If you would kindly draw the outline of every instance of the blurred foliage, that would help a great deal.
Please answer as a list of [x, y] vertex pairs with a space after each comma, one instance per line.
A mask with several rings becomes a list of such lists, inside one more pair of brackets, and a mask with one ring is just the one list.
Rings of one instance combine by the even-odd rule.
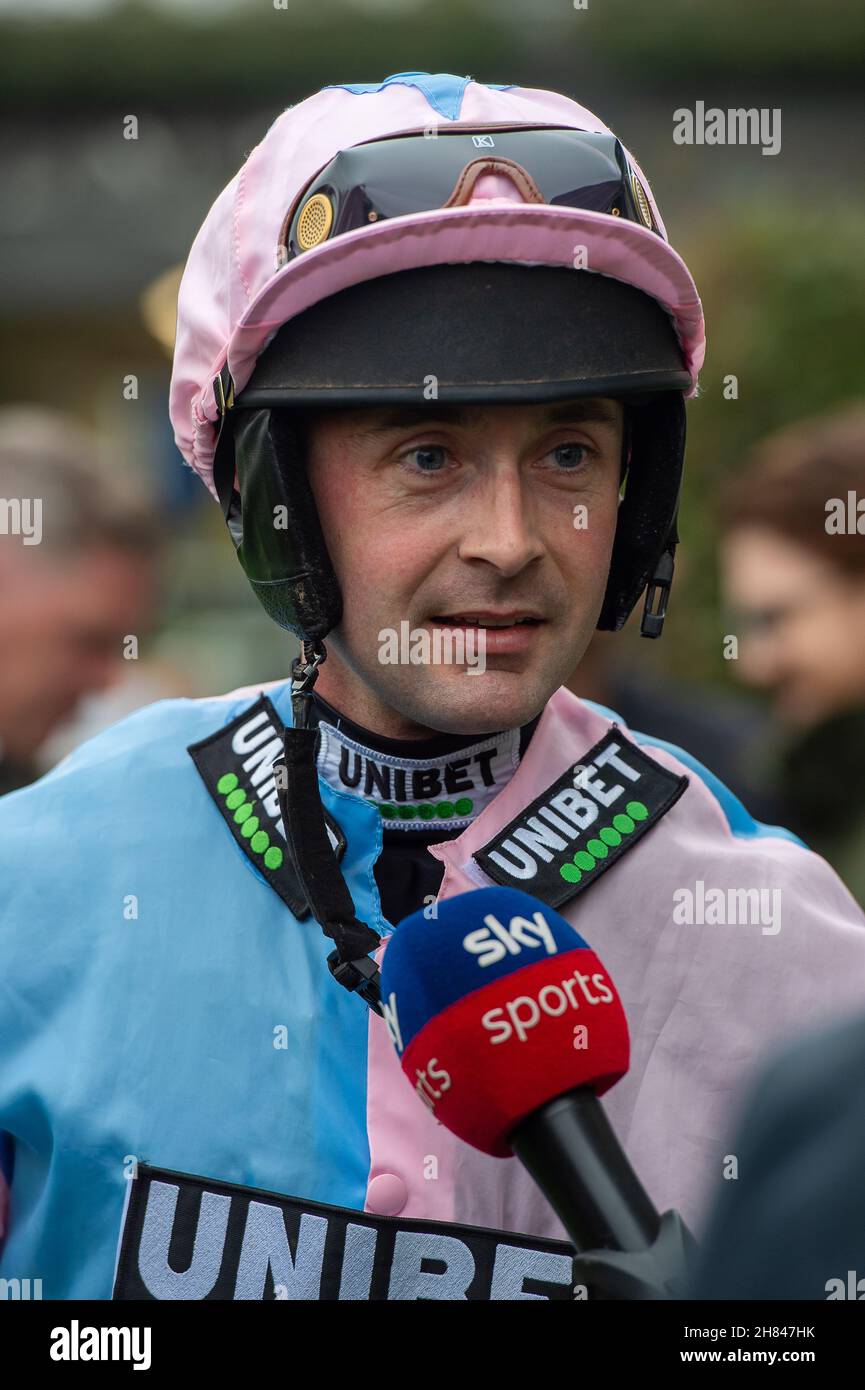
[[[852, 203], [827, 210], [798, 201], [762, 203], [755, 198], [690, 226], [683, 252], [699, 288], [706, 313], [708, 346], [700, 396], [689, 404], [688, 462], [682, 504], [683, 580], [674, 591], [663, 663], [667, 669], [699, 680], [729, 676], [729, 663], [723, 661], [715, 557], [717, 520], [714, 502], [723, 479], [741, 466], [746, 451], [768, 432], [865, 394], [861, 327], [865, 298], [865, 205]], [[732, 374], [738, 379], [738, 399], [724, 399], [724, 378]]]
[[[606, 0], [596, 8], [600, 21], [589, 35], [597, 56], [631, 76], [654, 82], [668, 76], [747, 78], [781, 75], [792, 79], [805, 78], [813, 89], [836, 86], [845, 79], [860, 86], [865, 45], [865, 9], [860, 0], [831, 0], [821, 8], [808, 0], [723, 0], [663, 0], [662, 5], [641, 0]], [[590, 11], [596, 0], [589, 0]]]
[[333, 0], [274, 9], [269, 0], [215, 16], [203, 2], [198, 12], [176, 14], [133, 0], [118, 9], [87, 17], [0, 22], [0, 104], [14, 110], [152, 104], [162, 107], [243, 107], [251, 101], [283, 103], [335, 80], [362, 81], [417, 67], [470, 74], [483, 81], [522, 80], [542, 60], [546, 81], [569, 91], [576, 63], [585, 75], [596, 65], [648, 87], [670, 79], [768, 79], [775, 75], [807, 83], [810, 90], [860, 85], [865, 45], [865, 9], [860, 0], [836, 0], [821, 9], [808, 0], [776, 0], [756, 6], [752, 0], [665, 0], [661, 5], [639, 0], [591, 0], [581, 12], [566, 0], [537, 0], [512, 6], [479, 0], [436, 0], [404, 11]]

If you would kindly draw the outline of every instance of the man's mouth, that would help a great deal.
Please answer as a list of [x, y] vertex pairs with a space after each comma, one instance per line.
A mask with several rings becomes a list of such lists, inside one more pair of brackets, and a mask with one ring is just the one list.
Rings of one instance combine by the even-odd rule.
[[430, 620], [433, 628], [452, 632], [456, 641], [463, 641], [484, 654], [485, 658], [526, 657], [533, 651], [538, 635], [546, 620], [531, 610], [516, 610], [502, 611], [473, 609], [458, 613], [436, 615]]
[[520, 626], [536, 626], [545, 621], [536, 614], [517, 611], [506, 613], [496, 613], [480, 610], [474, 610], [463, 613], [439, 615], [434, 615], [430, 621], [442, 626], [483, 628], [484, 629], [505, 629]]

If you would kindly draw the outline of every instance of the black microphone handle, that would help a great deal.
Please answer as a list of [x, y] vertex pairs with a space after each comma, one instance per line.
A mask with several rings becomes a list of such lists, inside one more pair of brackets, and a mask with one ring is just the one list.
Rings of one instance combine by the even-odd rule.
[[509, 1135], [509, 1144], [556, 1212], [578, 1251], [606, 1249], [625, 1251], [643, 1250], [652, 1245], [658, 1234], [661, 1219], [625, 1154], [594, 1091], [582, 1086], [548, 1102], [523, 1120]]

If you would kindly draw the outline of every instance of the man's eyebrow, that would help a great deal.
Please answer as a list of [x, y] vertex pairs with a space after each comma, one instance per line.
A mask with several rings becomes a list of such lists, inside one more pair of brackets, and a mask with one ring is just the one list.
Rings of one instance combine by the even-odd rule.
[[[476, 407], [463, 407], [443, 404], [426, 411], [422, 406], [393, 409], [381, 415], [378, 423], [353, 432], [356, 438], [372, 438], [398, 429], [413, 428], [439, 423], [449, 423], [463, 427], [469, 425]], [[589, 398], [552, 405], [544, 412], [540, 422], [542, 427], [562, 423], [592, 422], [614, 426], [618, 424], [619, 417], [612, 403], [601, 399]]]

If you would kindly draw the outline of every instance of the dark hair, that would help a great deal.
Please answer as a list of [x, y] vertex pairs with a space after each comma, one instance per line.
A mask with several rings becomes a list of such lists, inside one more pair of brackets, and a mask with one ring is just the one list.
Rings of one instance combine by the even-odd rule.
[[865, 577], [865, 538], [855, 530], [838, 534], [826, 529], [831, 499], [840, 499], [846, 511], [848, 492], [854, 492], [857, 501], [865, 497], [865, 404], [856, 402], [835, 411], [803, 420], [765, 438], [747, 456], [744, 467], [721, 491], [720, 522], [724, 533], [746, 526], [762, 526], [798, 543], [826, 559], [850, 577]]
[[162, 548], [162, 528], [156, 508], [127, 470], [109, 462], [102, 453], [97, 437], [75, 417], [45, 406], [17, 405], [0, 408], [0, 499], [19, 496], [38, 497], [42, 503], [43, 545], [38, 548], [48, 556], [77, 554], [104, 547], [133, 554], [140, 559], [156, 558]]

